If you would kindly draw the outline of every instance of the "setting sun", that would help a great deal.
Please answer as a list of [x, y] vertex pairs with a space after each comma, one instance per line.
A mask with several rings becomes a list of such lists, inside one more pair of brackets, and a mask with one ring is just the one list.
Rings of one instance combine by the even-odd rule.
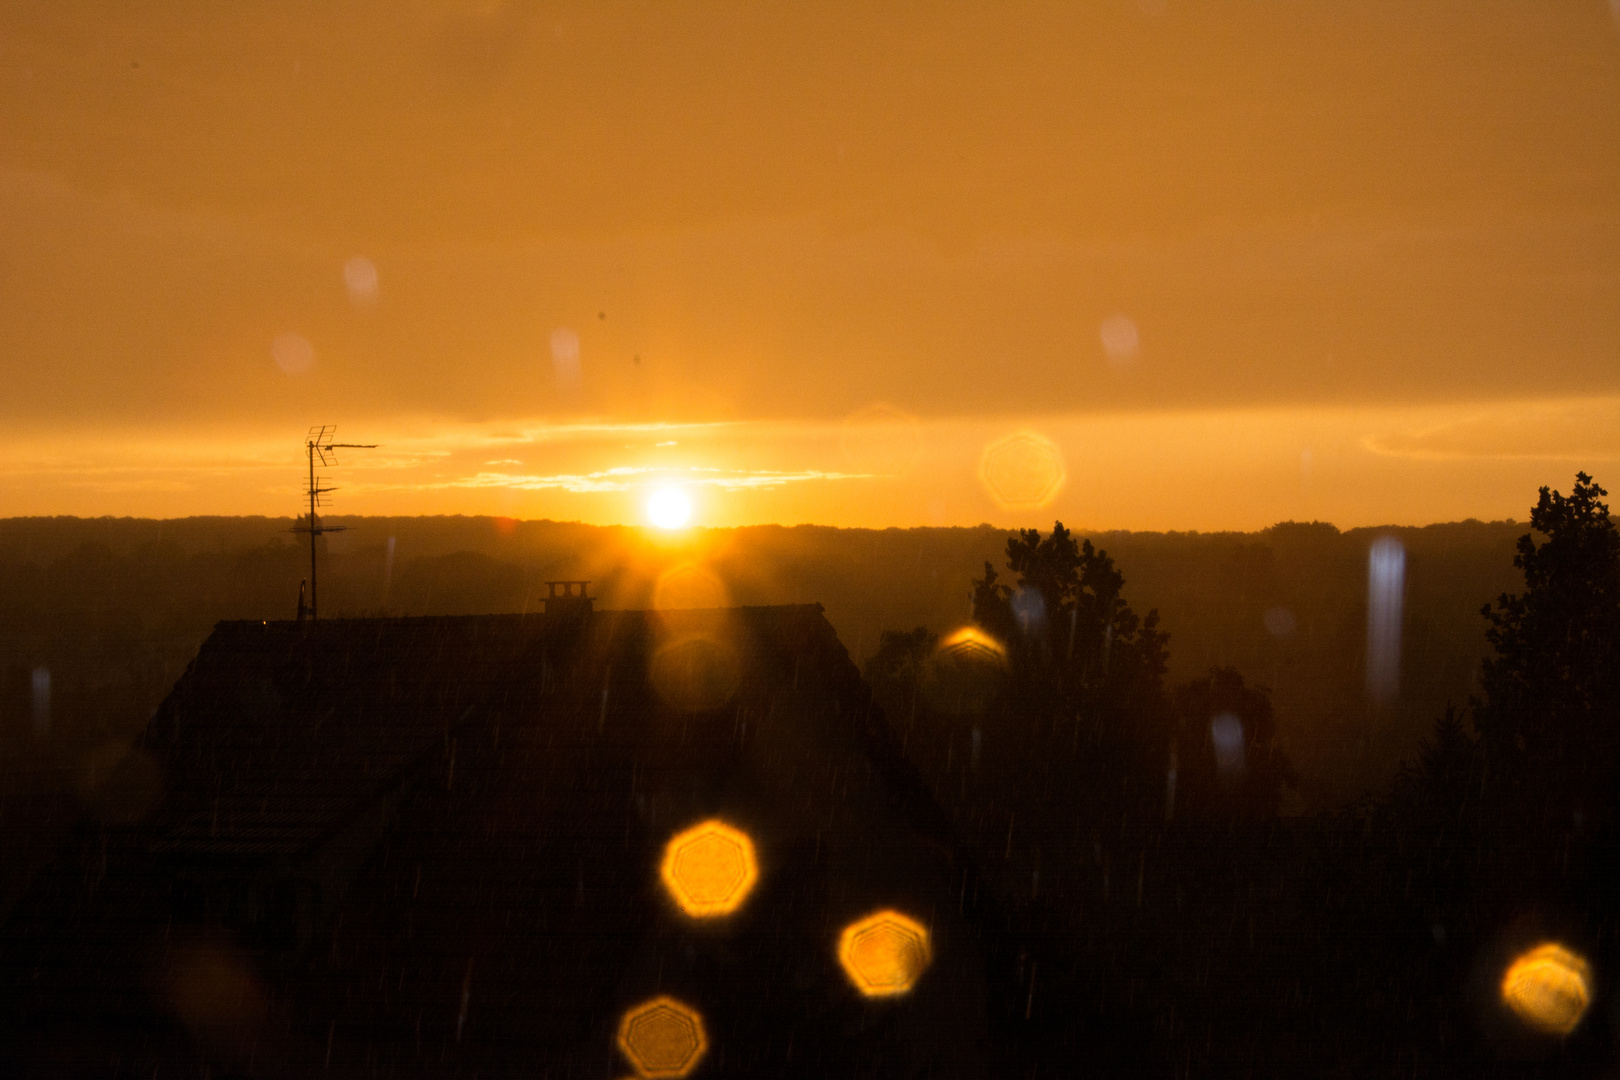
[[656, 526], [666, 529], [677, 529], [687, 524], [691, 516], [692, 507], [689, 497], [679, 488], [663, 488], [654, 493], [647, 505], [647, 512], [650, 519]]

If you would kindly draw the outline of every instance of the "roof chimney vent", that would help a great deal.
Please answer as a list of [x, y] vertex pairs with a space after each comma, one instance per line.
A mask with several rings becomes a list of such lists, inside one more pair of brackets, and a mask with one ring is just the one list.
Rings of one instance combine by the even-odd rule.
[[571, 581], [547, 581], [548, 594], [544, 601], [546, 614], [566, 616], [582, 616], [590, 614], [593, 610], [594, 599], [586, 594], [589, 581], [575, 580]]

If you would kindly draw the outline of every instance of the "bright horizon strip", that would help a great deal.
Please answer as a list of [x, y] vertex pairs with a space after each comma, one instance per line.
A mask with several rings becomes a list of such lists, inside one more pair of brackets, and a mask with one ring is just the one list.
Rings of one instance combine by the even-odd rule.
[[[1579, 468], [1620, 489], [1620, 395], [1571, 399], [1385, 406], [1275, 406], [1197, 411], [917, 418], [914, 436], [921, 451], [889, 473], [885, 461], [852, 461], [841, 420], [758, 420], [717, 423], [489, 422], [339, 418], [339, 435], [383, 446], [346, 455], [328, 474], [337, 487], [330, 514], [468, 514], [644, 526], [646, 501], [658, 488], [679, 487], [701, 504], [704, 527], [806, 523], [852, 527], [996, 524], [1014, 528], [1063, 520], [1076, 527], [1148, 530], [1256, 530], [1281, 520], [1327, 520], [1344, 527], [1524, 517], [1541, 483], [1564, 489]], [[298, 425], [275, 429], [194, 431], [179, 439], [144, 430], [12, 434], [0, 440], [0, 516], [93, 516], [294, 515], [303, 483]], [[989, 442], [1024, 428], [1038, 432], [1062, 449], [1068, 477], [1051, 505], [1002, 511], [978, 480], [979, 456]]]

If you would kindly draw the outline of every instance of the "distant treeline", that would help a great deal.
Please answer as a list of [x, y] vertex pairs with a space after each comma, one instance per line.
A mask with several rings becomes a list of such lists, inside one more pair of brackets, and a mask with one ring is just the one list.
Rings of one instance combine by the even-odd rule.
[[[1113, 558], [1137, 613], [1156, 609], [1168, 638], [1168, 680], [1178, 683], [1228, 665], [1271, 692], [1279, 742], [1301, 775], [1295, 808], [1340, 804], [1385, 781], [1447, 706], [1468, 701], [1485, 647], [1480, 603], [1517, 584], [1511, 555], [1522, 524], [1468, 522], [1417, 528], [1338, 530], [1329, 525], [1284, 523], [1258, 533], [1103, 533], [1086, 535]], [[322, 615], [477, 613], [537, 610], [547, 578], [589, 578], [603, 608], [653, 605], [661, 576], [673, 568], [712, 583], [710, 591], [682, 591], [683, 600], [751, 604], [819, 601], [858, 664], [876, 654], [882, 631], [919, 627], [945, 635], [971, 619], [973, 582], [987, 560], [1001, 560], [1009, 533], [991, 526], [876, 530], [767, 526], [661, 535], [644, 529], [488, 518], [332, 518], [351, 529], [323, 539], [319, 583]], [[291, 618], [309, 568], [308, 542], [293, 534], [291, 518], [90, 519], [35, 518], [0, 520], [0, 744], [9, 760], [69, 769], [97, 746], [137, 731], [217, 620]], [[1368, 557], [1374, 540], [1396, 538], [1406, 551], [1399, 694], [1375, 706], [1366, 691]]]

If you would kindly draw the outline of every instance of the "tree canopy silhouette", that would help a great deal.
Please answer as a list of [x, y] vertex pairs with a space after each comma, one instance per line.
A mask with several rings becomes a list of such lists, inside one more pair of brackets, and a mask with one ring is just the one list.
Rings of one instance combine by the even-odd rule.
[[1603, 498], [1607, 492], [1582, 471], [1568, 497], [1544, 486], [1531, 516], [1532, 531], [1519, 538], [1514, 565], [1524, 573], [1525, 591], [1504, 595], [1481, 611], [1489, 623], [1486, 636], [1495, 654], [1483, 661], [1480, 697], [1474, 704], [1474, 722], [1493, 781], [1526, 812], [1540, 811], [1562, 819], [1577, 814], [1590, 823], [1596, 813], [1613, 816], [1612, 786], [1620, 741], [1620, 537]]
[[1122, 597], [1124, 578], [1106, 552], [1095, 548], [1090, 540], [1077, 541], [1059, 520], [1046, 538], [1036, 529], [1023, 529], [1006, 541], [1007, 568], [1018, 575], [1016, 588], [1000, 582], [992, 563], [985, 563], [985, 577], [973, 580], [974, 621], [1001, 640], [1029, 675], [1032, 669], [1053, 673], [1067, 690], [1098, 689], [1106, 686], [1139, 694], [1158, 692], [1167, 666], [1169, 636], [1158, 629], [1159, 617], [1156, 609], [1140, 619]]

